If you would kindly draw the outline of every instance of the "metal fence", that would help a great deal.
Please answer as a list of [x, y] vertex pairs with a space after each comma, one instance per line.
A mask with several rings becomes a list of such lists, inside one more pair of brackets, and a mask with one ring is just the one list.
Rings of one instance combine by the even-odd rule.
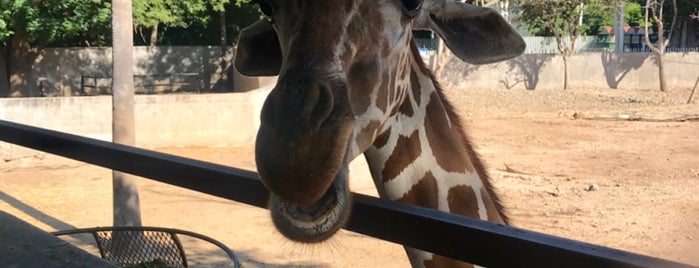
[[[614, 52], [614, 45], [608, 36], [581, 36], [576, 40], [575, 49], [575, 53], [591, 53]], [[560, 54], [554, 37], [532, 36], [524, 36], [523, 38], [526, 44], [526, 48], [523, 54]], [[644, 53], [651, 52], [650, 48], [646, 46], [641, 37], [637, 36], [631, 36], [627, 38], [624, 52], [629, 53]], [[417, 38], [416, 41], [418, 48], [423, 55], [435, 55], [438, 44], [438, 39]], [[690, 47], [684, 48], [668, 47], [665, 52], [678, 52], [682, 53], [699, 52], [699, 47]], [[570, 46], [570, 39], [564, 38], [563, 42], [565, 46]]]
[[[488, 267], [693, 267], [688, 265], [548, 235], [503, 225], [496, 224], [438, 211], [380, 199], [360, 194], [354, 194], [353, 213], [346, 229], [388, 241]], [[89, 163], [239, 202], [265, 208], [267, 203], [268, 193], [254, 172], [224, 166], [107, 142], [35, 127], [0, 120], [0, 140]]]

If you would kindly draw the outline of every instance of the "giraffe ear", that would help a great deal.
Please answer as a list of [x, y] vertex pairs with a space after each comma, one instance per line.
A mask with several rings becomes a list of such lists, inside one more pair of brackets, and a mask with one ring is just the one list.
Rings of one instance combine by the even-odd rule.
[[438, 33], [453, 53], [462, 60], [474, 64], [486, 64], [510, 59], [522, 54], [526, 46], [521, 36], [493, 9], [475, 6], [455, 1], [443, 0], [433, 0], [430, 5], [426, 5], [423, 14], [416, 22], [417, 28], [428, 28]]
[[249, 76], [271, 76], [278, 75], [281, 67], [282, 59], [280, 44], [276, 33], [271, 23], [264, 19], [262, 19], [246, 28], [241, 31], [238, 41], [238, 46], [235, 58], [235, 67], [241, 74]]

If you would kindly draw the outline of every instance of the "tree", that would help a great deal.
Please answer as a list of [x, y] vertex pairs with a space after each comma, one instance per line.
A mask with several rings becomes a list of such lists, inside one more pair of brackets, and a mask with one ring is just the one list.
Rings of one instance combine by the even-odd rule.
[[[98, 0], [54, 0], [36, 1], [14, 0], [0, 0], [0, 53], [0, 59], [4, 64], [0, 63], [0, 74], [8, 79], [0, 79], [0, 97], [9, 96], [39, 96], [41, 92], [28, 92], [25, 85], [34, 79], [30, 77], [32, 64], [43, 47], [51, 45], [59, 41], [67, 42], [74, 45], [92, 45], [86, 40], [96, 40], [100, 42], [99, 36], [103, 36], [109, 29], [110, 10], [111, 2]], [[108, 40], [101, 39], [106, 43]], [[1, 69], [4, 65], [5, 70]]]
[[[678, 12], [676, 0], [672, 0], [672, 5], [673, 13], [671, 25], [666, 38], [665, 35], [665, 22], [663, 19], [665, 7], [665, 0], [646, 0], [645, 11], [645, 33], [644, 40], [646, 44], [651, 50], [653, 55], [655, 56], [658, 67], [658, 72], [659, 86], [661, 91], [665, 91], [667, 88], [667, 84], [665, 78], [664, 62], [663, 55], [665, 54], [667, 45], [672, 38], [673, 31], [677, 18], [677, 14]], [[657, 27], [657, 40], [655, 43], [651, 42], [649, 34], [649, 24], [651, 21]]]
[[[562, 1], [540, 0], [519, 0], [519, 15], [518, 19], [527, 29], [531, 33], [535, 35], [549, 36], [553, 36], [557, 46], [557, 49], [563, 60], [563, 88], [568, 89], [569, 85], [568, 80], [569, 74], [568, 65], [568, 61], [576, 50], [576, 41], [585, 31], [596, 34], [602, 24], [607, 24], [612, 25], [613, 19], [613, 11], [619, 4], [622, 0], [570, 0]], [[587, 11], [589, 16], [585, 18]]]
[[[29, 92], [30, 85], [36, 81], [32, 76], [31, 67], [45, 46], [107, 46], [111, 44], [111, 0], [46, 0], [38, 1], [16, 0], [0, 0], [0, 97], [42, 96], [42, 92]], [[213, 45], [234, 40], [242, 25], [246, 25], [260, 18], [257, 9], [253, 9], [250, 0], [196, 0], [192, 1], [178, 0], [133, 0], [133, 10], [135, 14], [134, 27], [136, 36], [149, 28], [142, 25], [166, 27], [174, 34], [166, 40], [169, 45]], [[157, 30], [149, 32], [156, 42], [144, 42], [144, 44], [154, 44], [164, 39], [165, 35], [158, 35]], [[222, 11], [225, 11], [225, 24], [220, 21]], [[220, 38], [219, 34], [225, 32], [225, 38]], [[220, 26], [222, 30], [210, 30]]]
[[[225, 7], [232, 1], [238, 5], [251, 2], [248, 0], [178, 0], [133, 0], [134, 26], [139, 33], [142, 33], [144, 28], [150, 30], [149, 45], [154, 47], [158, 41], [159, 26], [188, 28], [192, 24], [206, 25], [215, 17], [221, 19], [221, 14], [223, 14], [225, 20]], [[216, 15], [212, 16], [212, 11]]]
[[582, 30], [582, 26], [580, 22], [586, 4], [593, 2], [588, 0], [573, 0], [561, 1], [539, 0], [521, 0], [519, 20], [524, 23], [529, 31], [535, 34], [540, 34], [553, 35], [557, 45], [557, 49], [562, 56], [564, 67], [563, 89], [568, 89], [568, 60], [575, 51], [576, 40], [581, 36]]
[[[113, 110], [112, 129], [114, 142], [127, 145], [134, 145], [135, 141], [134, 98], [133, 63], [132, 5], [130, 0], [113, 0], [112, 13], [112, 25], [113, 39], [112, 60], [113, 68], [112, 72], [113, 104]], [[141, 226], [140, 204], [138, 191], [135, 177], [113, 170], [113, 194], [114, 226]]]

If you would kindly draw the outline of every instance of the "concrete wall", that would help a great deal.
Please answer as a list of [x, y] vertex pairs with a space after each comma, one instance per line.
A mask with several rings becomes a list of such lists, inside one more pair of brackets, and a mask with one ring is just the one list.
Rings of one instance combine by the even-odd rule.
[[[111, 47], [100, 47], [98, 48], [49, 48], [43, 49], [32, 66], [33, 73], [28, 77], [34, 77], [23, 90], [26, 96], [40, 96], [42, 91], [49, 96], [68, 96], [80, 94], [81, 76], [111, 77]], [[228, 70], [222, 70], [220, 65], [221, 55], [220, 47], [173, 47], [169, 46], [149, 47], [134, 47], [134, 76], [168, 75], [178, 73], [195, 73], [202, 76], [203, 85], [202, 92], [217, 88], [223, 91], [228, 86], [220, 84], [220, 73], [225, 72], [232, 73], [233, 53], [228, 53], [225, 58], [229, 65]], [[109, 85], [109, 81], [100, 81], [104, 84]]]
[[[439, 81], [450, 86], [502, 89], [562, 89], [563, 77], [563, 62], [561, 56], [555, 55], [526, 54], [508, 61], [485, 65], [472, 65], [461, 61], [453, 57], [446, 67]], [[628, 53], [619, 55], [611, 53], [586, 53], [573, 55], [569, 62], [569, 86], [574, 87], [636, 89], [658, 89], [658, 73], [654, 58], [648, 53]], [[666, 77], [668, 86], [672, 88], [691, 88], [699, 76], [699, 53], [669, 53], [665, 55]]]
[[[562, 84], [562, 58], [557, 55], [526, 54], [515, 59], [501, 63], [479, 66], [464, 63], [454, 58], [448, 63], [440, 81], [445, 84], [460, 86], [491, 88], [560, 88]], [[221, 51], [219, 47], [142, 47], [134, 47], [134, 73], [138, 76], [171, 74], [176, 73], [197, 73], [203, 76], [205, 91], [215, 88], [240, 92], [260, 87], [270, 83], [269, 79], [250, 78], [242, 76], [230, 68], [224, 71], [234, 78], [233, 88], [219, 80], [222, 71], [220, 65]], [[51, 96], [70, 96], [80, 92], [81, 75], [111, 77], [111, 48], [49, 48], [42, 51], [32, 67], [33, 73], [30, 77], [34, 77], [26, 89], [28, 96], [40, 96], [40, 87]], [[570, 61], [570, 86], [577, 87], [619, 88], [638, 88], [651, 89], [656, 88], [657, 68], [653, 57], [646, 53], [627, 53], [618, 55], [611, 53], [584, 53], [574, 55]], [[699, 74], [699, 53], [667, 53], [666, 60], [668, 83], [669, 87], [691, 87]], [[229, 63], [233, 63], [234, 53], [229, 53], [225, 58]], [[108, 80], [100, 82], [109, 87]]]
[[[136, 129], [136, 146], [147, 148], [183, 146], [209, 146], [248, 145], [253, 142], [259, 125], [259, 115], [263, 102], [271, 88], [270, 86], [258, 90], [242, 93], [201, 94], [145, 95], [136, 96], [135, 103]], [[111, 140], [111, 96], [93, 96], [92, 97], [28, 98], [10, 98], [0, 99], [0, 119], [36, 126], [109, 141]], [[22, 147], [0, 142], [0, 159], [17, 158], [36, 153]]]

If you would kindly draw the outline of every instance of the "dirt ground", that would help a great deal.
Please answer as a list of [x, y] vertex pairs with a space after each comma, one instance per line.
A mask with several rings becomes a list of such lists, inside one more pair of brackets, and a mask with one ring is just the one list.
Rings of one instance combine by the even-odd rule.
[[[674, 90], [666, 93], [644, 90], [577, 89], [568, 91], [482, 90], [449, 89], [447, 94], [465, 119], [470, 133], [497, 186], [515, 226], [523, 228], [691, 264], [699, 265], [699, 121], [667, 122], [588, 120], [582, 118], [626, 114], [656, 117], [660, 116], [699, 115], [699, 104], [685, 105], [690, 89]], [[218, 239], [237, 252], [246, 267], [407, 267], [408, 263], [401, 246], [345, 231], [325, 244], [310, 246], [286, 242], [271, 226], [267, 211], [144, 179], [140, 180], [141, 202], [144, 225], [172, 227], [198, 232]], [[48, 231], [71, 228], [111, 225], [111, 174], [108, 170], [37, 152], [36, 156], [0, 161], [0, 208]], [[255, 169], [252, 146], [216, 148], [158, 148], [159, 151], [250, 169]], [[371, 180], [360, 163], [353, 167], [352, 187], [354, 191], [375, 194]]]

